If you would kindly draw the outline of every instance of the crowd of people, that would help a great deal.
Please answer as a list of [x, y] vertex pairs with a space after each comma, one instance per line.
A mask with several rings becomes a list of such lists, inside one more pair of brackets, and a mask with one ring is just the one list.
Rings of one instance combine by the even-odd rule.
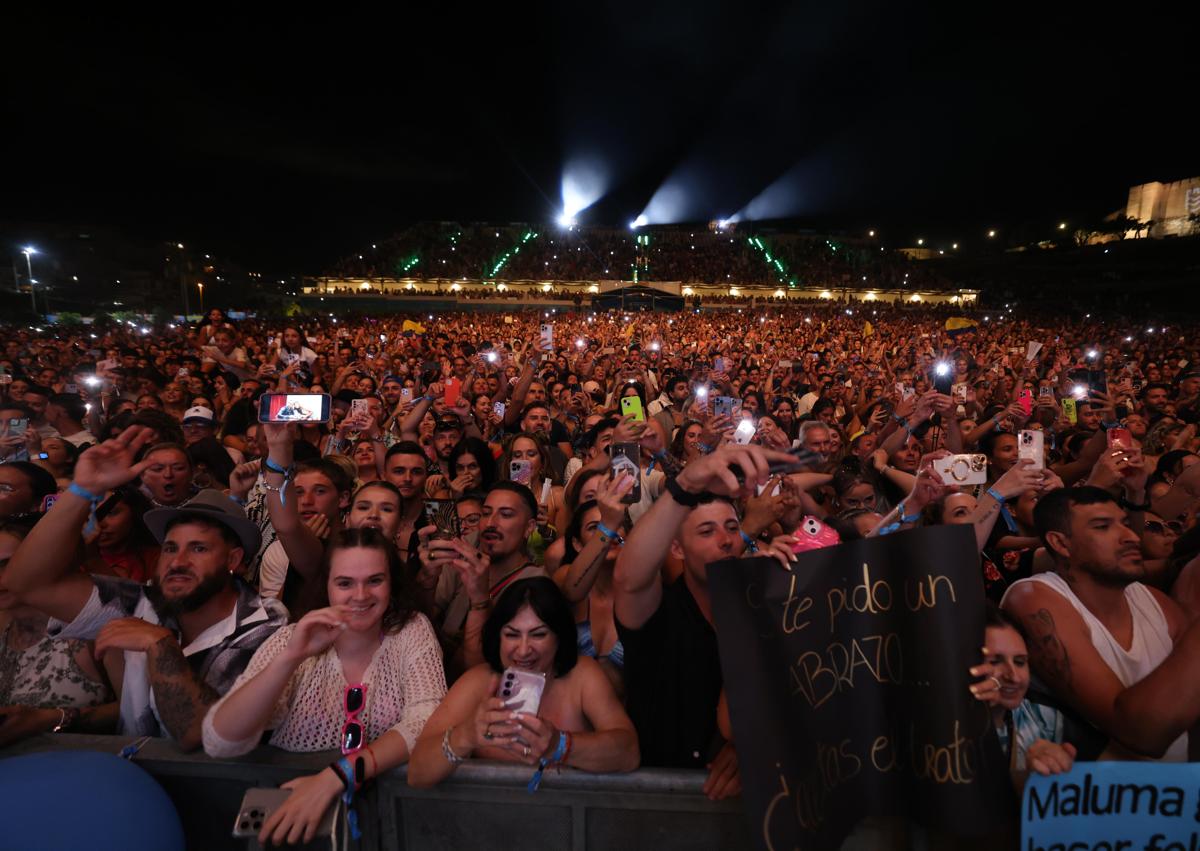
[[1193, 327], [1007, 312], [976, 324], [947, 322], [949, 308], [883, 307], [853, 312], [826, 304], [764, 310], [635, 314], [513, 312], [415, 316], [331, 316], [230, 321], [215, 309], [197, 327], [86, 327], [79, 333], [0, 328], [0, 747], [36, 734], [67, 731], [165, 737], [215, 756], [242, 755], [264, 742], [289, 751], [338, 751], [328, 769], [290, 781], [291, 795], [262, 828], [261, 839], [277, 843], [311, 837], [328, 807], [388, 769], [407, 763], [409, 784], [436, 785], [473, 757], [528, 765], [532, 789], [549, 768], [621, 773], [642, 765], [702, 769], [713, 800], [741, 793], [738, 751], [726, 704], [705, 566], [728, 557], [769, 556], [791, 570], [802, 522], [818, 521], [846, 541], [945, 523], [974, 527], [987, 625], [970, 692], [988, 705], [1015, 774], [1052, 773], [1093, 758], [1187, 760], [1200, 710], [1200, 454], [1200, 365]]
[[949, 289], [951, 282], [928, 264], [911, 260], [901, 252], [884, 247], [872, 238], [843, 241], [807, 233], [774, 232], [755, 234], [747, 231], [668, 227], [628, 230], [583, 226], [567, 229], [551, 227], [428, 224], [415, 226], [335, 263], [328, 273], [335, 276], [433, 279], [594, 281], [599, 280], [633, 280], [666, 281], [708, 285], [785, 285], [793, 281], [809, 286], [834, 287], [863, 285], [885, 288]]

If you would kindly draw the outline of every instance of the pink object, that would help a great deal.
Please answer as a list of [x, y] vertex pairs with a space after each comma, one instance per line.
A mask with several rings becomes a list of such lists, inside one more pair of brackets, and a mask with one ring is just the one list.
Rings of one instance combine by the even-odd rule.
[[793, 548], [794, 552], [798, 553], [841, 544], [840, 537], [837, 531], [821, 522], [818, 518], [806, 515], [792, 535], [798, 539]]

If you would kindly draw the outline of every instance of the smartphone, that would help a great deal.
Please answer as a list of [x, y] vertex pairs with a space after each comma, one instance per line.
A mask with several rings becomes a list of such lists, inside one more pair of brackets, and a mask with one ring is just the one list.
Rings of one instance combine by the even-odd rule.
[[448, 540], [460, 537], [461, 533], [461, 526], [456, 504], [454, 500], [426, 500], [424, 505], [426, 518], [429, 525], [438, 527], [432, 538]]
[[611, 445], [611, 470], [614, 478], [619, 474], [623, 472], [630, 474], [634, 483], [632, 489], [621, 499], [624, 504], [635, 504], [641, 502], [640, 459], [640, 445], [635, 443], [617, 443]]
[[948, 369], [944, 374], [938, 374], [936, 370], [933, 377], [932, 386], [939, 394], [950, 395], [953, 382], [953, 376]]
[[756, 427], [752, 420], [744, 419], [738, 426], [734, 433], [734, 440], [737, 445], [746, 445], [750, 443], [756, 432]]
[[321, 423], [329, 420], [331, 397], [327, 394], [307, 394], [271, 393], [260, 396], [259, 421], [266, 423], [295, 422]]
[[725, 359], [722, 357], [718, 357], [714, 359], [713, 367], [714, 371], [725, 373]]
[[1068, 397], [1061, 400], [1061, 405], [1064, 415], [1072, 425], [1077, 424], [1077, 403], [1075, 398]]
[[1089, 393], [1094, 393], [1107, 394], [1107, 386], [1106, 373], [1102, 370], [1090, 370], [1087, 374], [1087, 382]]
[[547, 506], [552, 490], [552, 480], [546, 477], [543, 481], [540, 497], [538, 501], [540, 505]]
[[462, 386], [462, 380], [456, 377], [450, 377], [444, 383], [444, 395], [443, 399], [446, 406], [451, 407], [457, 404], [461, 396]]
[[189, 369], [180, 367], [177, 372], [177, 378], [184, 378], [189, 376]]
[[[291, 794], [292, 789], [272, 788], [251, 788], [246, 791], [233, 827], [232, 836], [236, 838], [252, 838], [256, 837], [271, 814], [278, 809]], [[318, 826], [314, 835], [314, 846], [322, 839], [333, 838], [338, 805], [331, 805], [327, 809]]]
[[540, 325], [540, 340], [543, 346], [548, 347], [553, 347], [553, 325], [548, 323]]
[[1116, 450], [1131, 451], [1134, 449], [1134, 441], [1131, 433], [1127, 428], [1121, 427], [1115, 427], [1108, 430], [1106, 434], [1108, 448]]
[[958, 454], [937, 459], [933, 463], [933, 469], [941, 476], [943, 483], [952, 486], [977, 485], [987, 483], [987, 456], [982, 454]]
[[1027, 458], [1033, 462], [1033, 469], [1044, 469], [1045, 465], [1044, 446], [1044, 433], [1040, 430], [1020, 430], [1018, 437], [1018, 458], [1023, 460]]
[[955, 402], [961, 404], [965, 404], [967, 401], [967, 397], [968, 385], [965, 383], [957, 383], [952, 385], [952, 397]]
[[64, 393], [75, 395], [74, 394], [78, 393], [78, 388], [77, 384], [73, 383], [66, 383], [64, 386]]
[[540, 706], [540, 701], [546, 685], [546, 674], [529, 672], [506, 667], [500, 682], [498, 696], [503, 700], [506, 709], [536, 715]]
[[1055, 394], [1054, 388], [1051, 386], [1043, 386], [1039, 388], [1038, 394], [1038, 398], [1053, 401]]
[[622, 416], [631, 416], [636, 421], [641, 422], [645, 422], [645, 416], [640, 397], [634, 396], [629, 396], [620, 399]]
[[1033, 396], [1031, 391], [1027, 390], [1022, 390], [1018, 395], [1018, 403], [1027, 417], [1032, 414], [1033, 406]]
[[357, 418], [361, 416], [369, 416], [369, 404], [367, 399], [352, 399], [350, 407], [350, 417]]
[[495, 402], [493, 405], [493, 411], [496, 416], [502, 419], [504, 418], [506, 411], [506, 403], [502, 402]]
[[725, 396], [718, 396], [713, 399], [713, 412], [714, 416], [723, 416], [733, 418], [733, 409], [734, 401], [733, 397]]
[[19, 436], [23, 436], [26, 432], [29, 422], [28, 418], [9, 418], [8, 423], [8, 435], [14, 437]]
[[511, 481], [529, 486], [532, 473], [532, 462], [525, 460], [517, 460], [515, 459], [510, 461], [509, 468], [509, 477]]
[[401, 401], [406, 402], [411, 402], [413, 397], [413, 392], [411, 387], [403, 387], [400, 392], [400, 397]]

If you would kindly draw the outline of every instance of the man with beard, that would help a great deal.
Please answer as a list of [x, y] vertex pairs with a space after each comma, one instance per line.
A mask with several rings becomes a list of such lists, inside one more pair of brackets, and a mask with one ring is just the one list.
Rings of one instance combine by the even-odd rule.
[[[1057, 698], [1109, 740], [1100, 758], [1189, 761], [1189, 730], [1200, 721], [1200, 623], [1189, 624], [1181, 608], [1167, 595], [1142, 583], [1146, 573], [1137, 533], [1130, 526], [1127, 510], [1141, 526], [1144, 490], [1132, 501], [1128, 485], [1119, 501], [1100, 487], [1079, 487], [1056, 490], [1044, 495], [1034, 510], [1035, 525], [1054, 562], [1054, 570], [1015, 582], [1005, 595], [1001, 607], [1023, 623], [1033, 671]], [[1144, 485], [1145, 475], [1133, 468], [1133, 478]]]
[[260, 644], [288, 619], [286, 610], [274, 600], [264, 600], [234, 575], [259, 545], [259, 531], [236, 504], [216, 491], [203, 491], [186, 506], [148, 511], [144, 522], [162, 545], [154, 579], [147, 585], [79, 572], [75, 558], [82, 529], [104, 494], [129, 482], [143, 472], [152, 461], [133, 462], [150, 436], [148, 429], [132, 428], [81, 455], [71, 487], [29, 534], [11, 558], [5, 577], [6, 587], [24, 603], [49, 614], [51, 636], [95, 640], [96, 655], [103, 657], [120, 695], [120, 732], [125, 735], [171, 736], [186, 751], [200, 746], [202, 721], [209, 707], [234, 683]]
[[483, 661], [482, 629], [494, 602], [505, 589], [516, 580], [545, 575], [545, 571], [530, 560], [526, 544], [537, 524], [537, 503], [528, 487], [508, 481], [500, 481], [493, 485], [484, 500], [478, 524], [478, 547], [472, 544], [465, 529], [462, 537], [452, 540], [432, 537], [436, 529], [429, 527], [421, 529], [421, 565], [418, 583], [432, 593], [433, 620], [440, 625], [443, 641], [451, 648], [461, 648], [461, 654], [451, 654], [464, 670]]

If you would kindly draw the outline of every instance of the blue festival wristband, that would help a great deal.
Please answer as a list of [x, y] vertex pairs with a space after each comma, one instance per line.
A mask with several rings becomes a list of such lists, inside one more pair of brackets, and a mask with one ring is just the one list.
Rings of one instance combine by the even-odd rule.
[[757, 553], [759, 549], [758, 543], [744, 531], [740, 531], [740, 534], [747, 547], [751, 553]]
[[536, 792], [539, 787], [545, 768], [549, 765], [559, 763], [565, 755], [569, 738], [565, 731], [560, 731], [558, 741], [554, 751], [549, 758], [542, 757], [539, 761], [538, 767], [527, 786], [527, 791], [531, 793]]
[[986, 494], [992, 497], [997, 503], [999, 507], [1001, 516], [1010, 532], [1014, 532], [1018, 531], [1018, 526], [1007, 506], [1005, 498], [998, 493], [994, 487], [990, 487], [986, 490]]
[[597, 532], [620, 545], [624, 545], [624, 539], [619, 533], [611, 529], [601, 522], [597, 522], [596, 529]]
[[102, 501], [102, 497], [88, 491], [73, 481], [67, 488], [67, 492], [79, 497], [93, 504], [94, 505]]

